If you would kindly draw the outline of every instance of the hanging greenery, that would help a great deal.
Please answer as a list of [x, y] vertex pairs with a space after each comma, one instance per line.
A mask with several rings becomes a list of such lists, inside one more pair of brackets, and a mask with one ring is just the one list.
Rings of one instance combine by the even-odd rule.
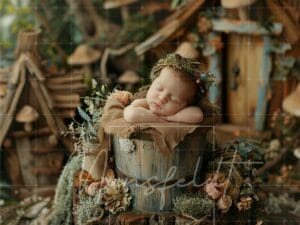
[[69, 130], [66, 134], [70, 134], [75, 141], [75, 147], [76, 151], [81, 152], [85, 151], [84, 145], [89, 144], [94, 144], [97, 140], [97, 132], [100, 125], [100, 120], [105, 102], [109, 92], [107, 86], [103, 85], [99, 86], [95, 80], [92, 80], [92, 85], [91, 94], [83, 98], [83, 102], [85, 103], [85, 107], [78, 107], [78, 112], [83, 122], [76, 121], [75, 119], [69, 126]]

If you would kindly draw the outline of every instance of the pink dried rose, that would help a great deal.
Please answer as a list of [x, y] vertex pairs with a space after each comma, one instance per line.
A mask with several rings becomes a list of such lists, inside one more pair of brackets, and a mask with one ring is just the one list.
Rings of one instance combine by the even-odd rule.
[[119, 100], [123, 105], [127, 105], [132, 101], [133, 97], [131, 93], [127, 91], [116, 91], [110, 95], [110, 98], [115, 98]]
[[204, 191], [206, 192], [208, 196], [214, 200], [217, 200], [222, 197], [226, 189], [227, 190], [229, 188], [230, 184], [229, 180], [225, 178], [226, 177], [222, 174], [218, 173], [213, 175], [211, 176], [213, 177], [208, 178], [204, 187]]
[[101, 188], [105, 187], [107, 183], [106, 179], [101, 179], [103, 180], [93, 182], [87, 186], [86, 185], [85, 191], [88, 195], [93, 196], [97, 194], [97, 192], [101, 190]]

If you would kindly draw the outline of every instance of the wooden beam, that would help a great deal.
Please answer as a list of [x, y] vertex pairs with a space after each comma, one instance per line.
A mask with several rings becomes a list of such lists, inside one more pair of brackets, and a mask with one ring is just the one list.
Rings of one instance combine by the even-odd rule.
[[253, 21], [242, 21], [238, 20], [222, 19], [212, 19], [213, 31], [215, 31], [227, 33], [233, 33], [257, 35], [280, 35], [283, 29], [282, 24], [278, 23], [273, 23], [273, 26], [272, 26], [270, 31], [269, 31], [258, 23]]
[[51, 96], [50, 95], [49, 91], [47, 90], [43, 83], [39, 82], [38, 85], [39, 85], [42, 92], [45, 97], [47, 104], [50, 109], [53, 109], [54, 105], [54, 103]]
[[4, 115], [1, 115], [0, 113], [0, 125], [1, 129], [0, 136], [0, 147], [9, 129], [11, 123], [14, 118], [14, 116], [18, 102], [22, 92], [25, 85], [25, 71], [21, 69], [21, 71], [18, 71], [19, 75], [19, 83], [17, 88], [14, 92], [12, 89], [10, 95], [12, 96], [8, 99], [12, 99], [11, 103], [7, 102], [6, 104], [9, 105], [8, 112], [4, 111], [3, 110]]
[[7, 83], [9, 79], [8, 79], [10, 76], [12, 72], [12, 68], [11, 67], [8, 67], [4, 68], [0, 68], [0, 82]]
[[72, 83], [76, 82], [81, 81], [83, 82], [83, 78], [84, 78], [82, 73], [75, 73], [74, 75], [71, 73], [65, 75], [64, 76], [50, 77], [48, 81], [49, 84], [57, 84], [68, 83]]
[[271, 51], [271, 40], [270, 36], [264, 36], [263, 38], [264, 40], [261, 66], [259, 75], [260, 77], [259, 83], [258, 96], [257, 105], [255, 113], [255, 127], [258, 131], [262, 131], [264, 129], [265, 125], [265, 121], [267, 109], [267, 104], [268, 100], [267, 95], [269, 87], [269, 80], [272, 68], [272, 61], [270, 53]]
[[32, 161], [34, 158], [30, 150], [31, 148], [30, 140], [27, 138], [24, 138], [16, 140], [16, 147], [18, 159], [18, 162], [21, 166], [21, 171], [23, 179], [25, 185], [32, 186], [33, 186], [37, 185], [37, 181], [36, 177], [32, 176], [32, 173], [30, 169], [32, 166]]
[[59, 109], [64, 108], [68, 108], [66, 109], [70, 108], [74, 108], [74, 109], [78, 107], [80, 105], [79, 102], [56, 102], [54, 105], [55, 108], [61, 108]]
[[80, 98], [79, 94], [73, 93], [75, 94], [53, 94], [52, 97], [55, 101], [60, 102], [64, 102], [68, 101], [66, 102], [72, 101], [70, 102], [75, 102], [79, 103], [80, 102]]
[[[12, 73], [8, 83], [6, 87], [7, 87], [6, 94], [5, 98], [1, 104], [0, 113], [0, 127], [2, 127], [2, 123], [4, 122], [4, 119], [8, 113], [8, 111], [11, 106], [10, 102], [12, 102], [15, 95], [17, 89], [20, 88], [20, 76], [25, 73], [24, 66], [24, 55], [21, 55], [19, 59], [17, 60], [12, 69]], [[1, 140], [0, 142], [1, 144]]]
[[43, 73], [39, 67], [40, 64], [41, 66], [41, 63], [37, 57], [31, 53], [25, 53], [25, 60], [27, 67], [26, 67], [29, 71], [31, 74], [35, 74], [36, 78], [41, 81], [44, 81], [45, 79]]
[[83, 83], [77, 82], [75, 83], [59, 84], [47, 84], [48, 89], [52, 91], [58, 91], [73, 90], [71, 91], [76, 92], [76, 90], [85, 89], [87, 89], [87, 85]]
[[216, 82], [215, 85], [211, 86], [209, 90], [209, 99], [212, 103], [217, 104], [222, 110], [222, 103], [221, 99], [222, 91], [222, 75], [221, 71], [222, 63], [220, 54], [217, 52], [209, 56], [209, 72], [211, 72], [215, 77]]
[[59, 109], [59, 110], [56, 114], [58, 117], [63, 118], [71, 118], [75, 116], [76, 114], [76, 110], [74, 109]]
[[46, 127], [38, 129], [31, 131], [26, 131], [22, 130], [18, 131], [13, 131], [15, 132], [10, 133], [10, 136], [16, 139], [17, 138], [31, 137], [40, 136], [46, 136], [52, 134], [52, 133], [49, 127]]
[[52, 132], [56, 135], [60, 134], [59, 133], [59, 131], [56, 122], [55, 124], [55, 119], [52, 117], [54, 116], [53, 114], [48, 107], [48, 106], [42, 92], [39, 87], [38, 82], [36, 79], [29, 79], [31, 85], [34, 91], [42, 110], [43, 114], [44, 118], [45, 117], [48, 124]]
[[[174, 18], [170, 21], [157, 32], [153, 35], [151, 36], [145, 41], [136, 46], [135, 49], [137, 55], [141, 55], [148, 51], [149, 49], [154, 48], [158, 46], [179, 30], [179, 28], [183, 26], [186, 22], [198, 9], [204, 2], [204, 0], [192, 0], [187, 3], [183, 8], [176, 12], [176, 18]], [[171, 17], [173, 17], [172, 14]]]

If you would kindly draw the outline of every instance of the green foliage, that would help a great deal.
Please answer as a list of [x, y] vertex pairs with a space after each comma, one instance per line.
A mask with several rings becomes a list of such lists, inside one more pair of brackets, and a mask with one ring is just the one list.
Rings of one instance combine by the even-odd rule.
[[225, 147], [225, 151], [236, 151], [241, 157], [241, 162], [242, 162], [239, 167], [239, 171], [243, 178], [255, 176], [255, 171], [259, 164], [263, 162], [263, 155], [264, 153], [262, 147], [262, 142], [258, 140], [252, 139], [241, 138], [234, 141], [235, 142], [228, 143]]
[[296, 200], [290, 197], [289, 197], [288, 193], [285, 193], [281, 195], [277, 196], [276, 196], [272, 193], [270, 193], [268, 198], [266, 202], [265, 209], [266, 207], [266, 212], [270, 214], [281, 214], [285, 212], [287, 212], [295, 215], [299, 215], [300, 211], [300, 201], [296, 201]]
[[[36, 21], [41, 23], [41, 27], [43, 27], [43, 42], [49, 44], [41, 46], [41, 52], [53, 61], [58, 63], [64, 60], [64, 59], [59, 58], [59, 53], [58, 55], [56, 49], [54, 46], [54, 41], [68, 56], [74, 51], [74, 47], [81, 43], [83, 39], [80, 31], [75, 23], [75, 19], [72, 13], [70, 13], [70, 8], [66, 1], [56, 0], [41, 1], [31, 0], [32, 7], [38, 7]], [[45, 27], [45, 23], [47, 24]]]
[[278, 136], [287, 140], [287, 137], [292, 137], [298, 133], [299, 131], [300, 123], [300, 119], [299, 119], [288, 114], [283, 112], [278, 111], [274, 113], [272, 117], [272, 121], [271, 126], [272, 128]]
[[203, 94], [206, 93], [210, 86], [211, 86], [216, 83], [215, 82], [215, 77], [213, 74], [200, 71], [199, 67], [200, 63], [199, 62], [192, 59], [190, 59], [182, 57], [178, 54], [169, 54], [165, 57], [160, 59], [155, 65], [152, 69], [151, 73], [151, 77], [154, 81], [159, 75], [162, 69], [166, 67], [169, 67], [177, 71], [181, 71], [182, 72], [191, 78], [194, 79], [197, 84], [199, 88], [200, 96], [198, 97], [202, 97]]
[[83, 156], [79, 155], [72, 158], [71, 159], [65, 166], [61, 175], [59, 178], [56, 190], [53, 209], [53, 213], [51, 215], [50, 221], [49, 225], [71, 225], [72, 223], [72, 213], [73, 189], [73, 184], [74, 176], [75, 172], [81, 169], [82, 161]]
[[122, 46], [129, 43], [138, 43], [143, 41], [155, 32], [157, 27], [153, 17], [150, 16], [145, 18], [143, 16], [136, 14], [138, 15], [133, 15], [126, 21], [124, 26], [121, 31], [120, 34], [117, 39], [115, 45], [118, 47]]
[[0, 54], [2, 59], [0, 63], [0, 66], [6, 66], [13, 61], [13, 50], [15, 46], [16, 41], [18, 32], [22, 29], [31, 28], [35, 26], [35, 22], [33, 14], [32, 9], [28, 3], [28, 1], [20, 1], [0, 0], [0, 22], [1, 20], [0, 27]]
[[109, 92], [108, 87], [104, 85], [100, 86], [93, 80], [92, 88], [91, 93], [89, 96], [84, 97], [85, 108], [78, 107], [78, 112], [84, 122], [79, 122], [74, 120], [69, 126], [69, 134], [71, 134], [73, 138], [76, 142], [76, 150], [80, 152], [84, 151], [83, 144], [91, 144], [97, 142], [97, 132], [99, 128], [100, 124], [100, 119], [102, 114], [102, 110]]
[[238, 195], [243, 196], [251, 197], [253, 200], [258, 201], [259, 199], [257, 195], [256, 196], [256, 191], [252, 184], [250, 183], [245, 183], [241, 185], [240, 190], [240, 194]]
[[97, 195], [93, 196], [86, 195], [85, 193], [81, 192], [79, 194], [79, 203], [76, 208], [77, 220], [78, 225], [84, 225], [88, 222], [87, 221], [93, 218], [102, 217], [104, 212], [104, 209], [100, 206], [102, 205], [101, 200], [101, 192], [98, 192]]
[[189, 215], [196, 219], [199, 219], [206, 215], [211, 215], [213, 209], [215, 205], [215, 202], [209, 198], [206, 194], [202, 193], [197, 193], [195, 194], [188, 194], [190, 195], [185, 194], [178, 197], [174, 200], [174, 210], [176, 213]]
[[200, 16], [203, 16], [208, 18], [209, 19], [224, 17], [225, 16], [225, 12], [224, 8], [220, 6], [215, 6], [217, 7], [203, 7], [199, 13]]
[[272, 32], [273, 26], [274, 28], [274, 22], [273, 24], [274, 19], [273, 17], [267, 16], [263, 16], [259, 18], [259, 24], [267, 30], [267, 31]]
[[[273, 80], [285, 80], [290, 76], [293, 69], [296, 64], [296, 60], [294, 57], [288, 56], [278, 56], [277, 55], [276, 60], [274, 67], [274, 73]], [[297, 71], [296, 69], [295, 71]]]
[[186, 4], [186, 1], [184, 0], [172, 0], [171, 4], [171, 8], [174, 9], [178, 8]]
[[241, 155], [243, 159], [247, 160], [251, 159], [252, 160], [262, 160], [263, 158], [263, 151], [261, 148], [262, 142], [261, 142], [258, 140], [252, 139], [240, 138], [233, 142], [226, 145], [225, 148], [230, 149], [235, 151], [235, 150]]

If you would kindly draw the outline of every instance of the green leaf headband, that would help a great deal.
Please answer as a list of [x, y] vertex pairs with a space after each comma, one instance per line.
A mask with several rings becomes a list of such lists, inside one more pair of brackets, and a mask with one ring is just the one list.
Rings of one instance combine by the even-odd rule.
[[178, 54], [169, 54], [164, 58], [160, 59], [154, 66], [151, 71], [151, 77], [152, 81], [156, 79], [159, 75], [162, 69], [166, 67], [169, 67], [177, 71], [183, 72], [183, 73], [187, 75], [191, 78], [194, 79], [200, 91], [200, 95], [203, 96], [208, 90], [211, 85], [215, 83], [215, 79], [213, 74], [209, 73], [201, 72], [199, 68], [200, 63], [191, 59], [185, 58], [181, 56]]

